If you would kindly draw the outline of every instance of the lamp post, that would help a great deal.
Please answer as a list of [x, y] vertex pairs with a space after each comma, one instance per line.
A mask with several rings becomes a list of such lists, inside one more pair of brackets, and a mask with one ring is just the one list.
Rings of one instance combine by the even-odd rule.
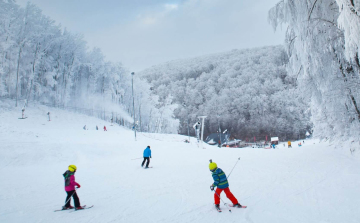
[[136, 74], [133, 72], [131, 73], [132, 77], [132, 90], [133, 104], [133, 112], [134, 118], [133, 116], [134, 120], [133, 125], [135, 137], [135, 142], [136, 140], [136, 131], [135, 120], [135, 116], [134, 101], [134, 97], [133, 82], [133, 76]]
[[219, 130], [218, 129], [219, 135], [219, 139], [220, 143], [218, 147], [221, 147], [222, 143], [221, 136], [221, 130], [219, 121], [220, 115], [217, 115], [218, 120], [218, 124]]
[[190, 141], [189, 128], [189, 122], [188, 111], [185, 103], [183, 103], [183, 105], [186, 109], [187, 115], [187, 127], [188, 133], [189, 143]]
[[201, 142], [203, 142], [203, 138], [204, 128], [204, 121], [207, 116], [200, 116], [197, 118], [202, 119], [201, 135]]

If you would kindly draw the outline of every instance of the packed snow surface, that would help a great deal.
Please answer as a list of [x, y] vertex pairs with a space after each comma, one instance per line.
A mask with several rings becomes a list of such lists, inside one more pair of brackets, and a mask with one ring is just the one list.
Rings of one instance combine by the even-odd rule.
[[[0, 103], [0, 222], [74, 222], [78, 223], [101, 222], [201, 222], [208, 223], [231, 222], [268, 223], [290, 222], [321, 223], [360, 222], [360, 160], [352, 155], [342, 146], [316, 140], [306, 140], [302, 147], [298, 147], [297, 142], [293, 142], [293, 148], [286, 148], [282, 142], [275, 149], [241, 148], [219, 148], [215, 146], [203, 145], [198, 146], [192, 137], [191, 143], [184, 143], [185, 136], [137, 133], [137, 141], [134, 140], [134, 133], [120, 126], [91, 117], [42, 106], [34, 106], [26, 109], [27, 119], [21, 119], [21, 109], [10, 108]], [[210, 158], [228, 175], [240, 156], [241, 158], [229, 178], [230, 189], [242, 205], [247, 205], [248, 209], [232, 209], [232, 213], [228, 212], [226, 207], [221, 201], [222, 213], [218, 213], [214, 208], [213, 193], [209, 188], [213, 181], [208, 166]], [[64, 204], [65, 196], [63, 174], [70, 164], [77, 164], [76, 180], [82, 187], [77, 191], [82, 205], [95, 205], [92, 209], [74, 212], [69, 211], [53, 212]], [[141, 169], [142, 155], [143, 151], [149, 144], [152, 150], [151, 169]], [[223, 192], [221, 197], [226, 203], [230, 203]], [[52, 121], [47, 121], [47, 114], [50, 110]], [[88, 130], [83, 130], [83, 125], [87, 125]], [[102, 131], [105, 124], [108, 132]], [[95, 130], [95, 125], [99, 125], [99, 130]]]

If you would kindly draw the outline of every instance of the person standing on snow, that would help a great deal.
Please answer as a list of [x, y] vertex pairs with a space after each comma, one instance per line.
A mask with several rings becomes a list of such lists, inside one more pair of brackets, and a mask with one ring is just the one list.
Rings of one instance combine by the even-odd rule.
[[200, 139], [200, 132], [201, 124], [202, 123], [198, 122], [194, 124], [193, 127], [195, 130], [195, 131], [197, 138], [198, 143]]
[[107, 131], [106, 126], [104, 126], [104, 131]]
[[80, 206], [80, 202], [76, 192], [75, 187], [76, 185], [76, 188], [80, 188], [80, 184], [79, 184], [75, 181], [75, 177], [74, 175], [77, 169], [78, 168], [74, 165], [69, 165], [68, 170], [63, 174], [65, 182], [65, 190], [67, 194], [65, 206], [63, 206], [63, 210], [75, 208], [69, 204], [72, 196], [73, 198], [76, 210], [84, 209], [84, 208]]
[[222, 191], [224, 191], [228, 199], [233, 203], [233, 207], [243, 208], [241, 207], [243, 206], [239, 204], [237, 199], [235, 197], [231, 192], [229, 188], [229, 186], [226, 175], [225, 174], [221, 169], [216, 166], [218, 165], [210, 160], [209, 168], [212, 173], [212, 176], [214, 180], [214, 183], [209, 188], [213, 191], [215, 187], [217, 187], [214, 194], [215, 205], [217, 209], [219, 209], [220, 199], [220, 195]]
[[292, 148], [291, 143], [291, 141], [288, 141], [288, 148]]
[[151, 154], [150, 146], [146, 146], [148, 147], [144, 150], [143, 155], [144, 159], [141, 166], [143, 167], [145, 163], [145, 161], [147, 161], [145, 169], [148, 168], [149, 168], [150, 159], [151, 157], [152, 159]]

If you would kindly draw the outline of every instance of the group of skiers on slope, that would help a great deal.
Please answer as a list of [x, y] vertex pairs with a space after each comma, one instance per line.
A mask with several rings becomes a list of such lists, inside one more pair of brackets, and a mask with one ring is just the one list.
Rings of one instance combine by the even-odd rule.
[[[217, 167], [217, 164], [211, 161], [209, 165], [209, 169], [212, 173], [212, 175], [214, 182], [210, 185], [210, 189], [214, 192], [214, 197], [215, 207], [220, 211], [220, 194], [224, 191], [228, 199], [233, 203], [233, 207], [242, 208], [242, 206], [231, 192], [229, 188], [229, 184], [226, 175], [223, 170]], [[80, 189], [80, 185], [75, 180], [75, 173], [78, 168], [74, 165], [69, 165], [68, 170], [63, 174], [65, 182], [65, 190], [67, 194], [65, 206], [63, 206], [63, 210], [74, 208], [74, 207], [69, 204], [72, 196], [75, 203], [75, 210], [79, 210], [84, 209], [80, 204], [79, 198], [78, 198], [75, 187]], [[150, 146], [147, 146], [143, 153], [143, 161], [140, 167], [144, 167], [146, 161], [145, 169], [149, 168], [150, 158], [152, 159]]]
[[[88, 130], [86, 126], [86, 124], [83, 128], [84, 130]], [[104, 131], [108, 131], [107, 130], [106, 126], [103, 127]], [[99, 129], [97, 125], [96, 126], [96, 130], [98, 130]]]
[[[288, 141], [288, 148], [292, 148], [291, 141]], [[300, 143], [299, 141], [298, 146], [301, 147], [302, 145], [301, 141]], [[303, 144], [305, 144], [305, 142], [303, 139]], [[285, 145], [284, 144], [284, 146], [285, 146]]]

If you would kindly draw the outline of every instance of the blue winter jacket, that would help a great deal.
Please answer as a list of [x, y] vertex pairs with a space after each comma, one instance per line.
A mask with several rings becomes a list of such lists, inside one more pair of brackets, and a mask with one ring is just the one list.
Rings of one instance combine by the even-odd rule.
[[214, 183], [213, 183], [215, 187], [218, 187], [220, 189], [224, 189], [228, 187], [229, 187], [229, 186], [226, 175], [225, 174], [220, 168], [217, 168], [212, 174], [213, 180], [214, 178]]
[[143, 157], [151, 157], [151, 151], [149, 147], [148, 147], [144, 150]]

